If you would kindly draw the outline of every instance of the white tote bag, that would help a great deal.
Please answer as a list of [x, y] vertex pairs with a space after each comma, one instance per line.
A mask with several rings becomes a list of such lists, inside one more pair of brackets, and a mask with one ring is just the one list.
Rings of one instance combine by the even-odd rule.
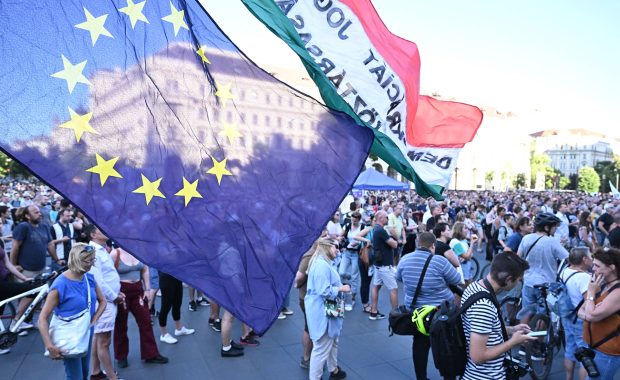
[[87, 354], [89, 347], [91, 314], [90, 313], [91, 305], [91, 293], [87, 276], [85, 275], [88, 303], [87, 308], [74, 316], [66, 317], [61, 317], [54, 314], [51, 321], [49, 331], [53, 344], [60, 349], [64, 358], [76, 358], [85, 356]]

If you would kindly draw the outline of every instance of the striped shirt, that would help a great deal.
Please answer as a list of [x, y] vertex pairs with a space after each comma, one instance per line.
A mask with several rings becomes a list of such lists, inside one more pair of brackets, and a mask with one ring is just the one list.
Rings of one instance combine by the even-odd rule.
[[[429, 265], [423, 281], [422, 287], [414, 307], [419, 307], [425, 305], [440, 305], [443, 300], [454, 300], [454, 294], [448, 289], [448, 284], [457, 285], [461, 280], [460, 276], [454, 267], [442, 256], [434, 255]], [[401, 258], [396, 271], [396, 279], [403, 282], [405, 293], [404, 304], [410, 306], [412, 300], [417, 287], [422, 270], [428, 256], [433, 254], [427, 251], [417, 250]]]
[[[468, 360], [463, 380], [474, 380], [487, 379], [491, 380], [504, 379], [506, 375], [504, 365], [503, 367], [504, 355], [481, 364], [475, 364], [471, 359], [469, 354], [471, 333], [476, 333], [488, 336], [487, 347], [491, 347], [496, 346], [504, 342], [501, 331], [501, 325], [498, 315], [497, 309], [490, 299], [483, 298], [470, 307], [462, 316], [463, 327], [467, 343]], [[465, 289], [461, 302], [462, 306], [470, 296], [476, 293], [487, 290], [477, 282], [474, 282]]]

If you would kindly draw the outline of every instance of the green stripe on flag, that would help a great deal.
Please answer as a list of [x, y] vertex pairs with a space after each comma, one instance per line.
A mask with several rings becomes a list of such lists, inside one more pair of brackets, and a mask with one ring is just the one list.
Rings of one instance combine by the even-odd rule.
[[289, 45], [300, 58], [308, 73], [315, 82], [326, 105], [331, 108], [345, 113], [352, 117], [357, 124], [371, 129], [374, 133], [375, 137], [372, 147], [371, 152], [381, 158], [390, 166], [414, 183], [417, 193], [423, 197], [431, 196], [438, 200], [443, 200], [441, 193], [445, 190], [442, 186], [426, 183], [419, 177], [395, 143], [386, 135], [363, 122], [341, 96], [337, 93], [336, 89], [310, 55], [306, 49], [304, 44], [293, 26], [273, 0], [241, 0], [251, 13], [276, 35]]

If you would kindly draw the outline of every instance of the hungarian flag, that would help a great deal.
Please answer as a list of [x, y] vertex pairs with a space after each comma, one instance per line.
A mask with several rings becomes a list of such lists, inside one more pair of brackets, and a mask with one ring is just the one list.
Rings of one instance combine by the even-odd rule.
[[460, 103], [443, 101], [420, 95], [420, 57], [416, 44], [392, 34], [383, 23], [369, 0], [242, 0], [248, 9], [274, 33], [286, 42], [298, 54], [309, 73], [316, 83], [326, 104], [347, 113], [374, 130], [375, 140], [371, 151], [414, 183], [418, 194], [441, 199], [442, 190], [448, 185], [461, 148], [473, 139], [482, 120], [482, 112], [477, 107]]

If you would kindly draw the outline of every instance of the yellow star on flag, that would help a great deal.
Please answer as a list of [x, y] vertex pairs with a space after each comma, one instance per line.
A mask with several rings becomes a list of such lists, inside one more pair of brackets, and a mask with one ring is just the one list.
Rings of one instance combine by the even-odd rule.
[[74, 131], [77, 142], [79, 142], [84, 132], [88, 132], [98, 134], [98, 132], [91, 126], [89, 122], [92, 117], [93, 113], [92, 112], [82, 115], [77, 114], [76, 112], [69, 107], [70, 120], [65, 122], [58, 127], [62, 128], [73, 129]]
[[218, 161], [213, 157], [211, 157], [214, 165], [212, 168], [207, 171], [208, 174], [212, 174], [216, 176], [217, 177], [218, 185], [222, 184], [221, 183], [221, 180], [224, 175], [229, 175], [231, 177], [232, 173], [226, 169], [226, 163], [227, 159], [223, 159], [222, 161]]
[[84, 61], [75, 65], [74, 65], [63, 55], [61, 55], [63, 61], [63, 65], [64, 69], [58, 72], [51, 75], [53, 77], [66, 80], [67, 82], [69, 93], [71, 94], [77, 83], [81, 83], [85, 84], [90, 85], [90, 83], [87, 79], [82, 73], [86, 65], [87, 61]]
[[102, 188], [109, 177], [123, 178], [122, 175], [115, 170], [114, 166], [120, 157], [116, 157], [109, 159], [111, 160], [106, 160], [98, 154], [96, 154], [97, 165], [86, 170], [88, 172], [99, 174]]
[[224, 105], [227, 105], [226, 104], [229, 99], [231, 100], [235, 98], [233, 94], [231, 92], [231, 83], [227, 83], [229, 84], [223, 85], [216, 84], [217, 88], [215, 95], [221, 99], [222, 99]]
[[162, 177], [152, 182], [148, 178], [141, 174], [142, 180], [143, 185], [137, 189], [133, 190], [133, 194], [134, 193], [144, 194], [146, 199], [146, 204], [148, 205], [154, 196], [165, 198], [164, 194], [158, 189], [161, 183]]
[[211, 63], [205, 54], [207, 46], [203, 45], [195, 52], [201, 57], [203, 65], [204, 64], [211, 64]]
[[144, 5], [145, 7], [146, 0], [139, 3], [135, 3], [131, 0], [127, 0], [127, 6], [122, 8], [118, 8], [119, 12], [125, 13], [130, 18], [132, 29], [135, 28], [137, 21], [142, 21], [149, 24], [149, 22], [143, 12]]
[[203, 198], [201, 194], [197, 190], [198, 180], [191, 183], [183, 176], [183, 188], [176, 193], [175, 196], [180, 196], [184, 197], [185, 201], [185, 205], [186, 207], [193, 197], [199, 198]]
[[98, 17], [94, 17], [84, 6], [85, 17], [86, 15], [86, 21], [74, 26], [77, 28], [85, 30], [89, 32], [91, 36], [91, 40], [93, 45], [94, 46], [100, 36], [102, 35], [113, 38], [109, 31], [104, 26], [106, 20], [108, 16], [107, 14]]
[[239, 132], [234, 124], [230, 124], [226, 123], [225, 122], [223, 130], [220, 132], [220, 136], [222, 136], [228, 138], [230, 144], [234, 144], [233, 143], [234, 138], [242, 137], [242, 134]]
[[169, 22], [173, 25], [174, 29], [175, 37], [177, 36], [178, 32], [181, 28], [189, 29], [184, 19], [184, 10], [177, 10], [171, 2], [170, 4], [171, 10], [171, 14], [162, 18], [162, 20]]

